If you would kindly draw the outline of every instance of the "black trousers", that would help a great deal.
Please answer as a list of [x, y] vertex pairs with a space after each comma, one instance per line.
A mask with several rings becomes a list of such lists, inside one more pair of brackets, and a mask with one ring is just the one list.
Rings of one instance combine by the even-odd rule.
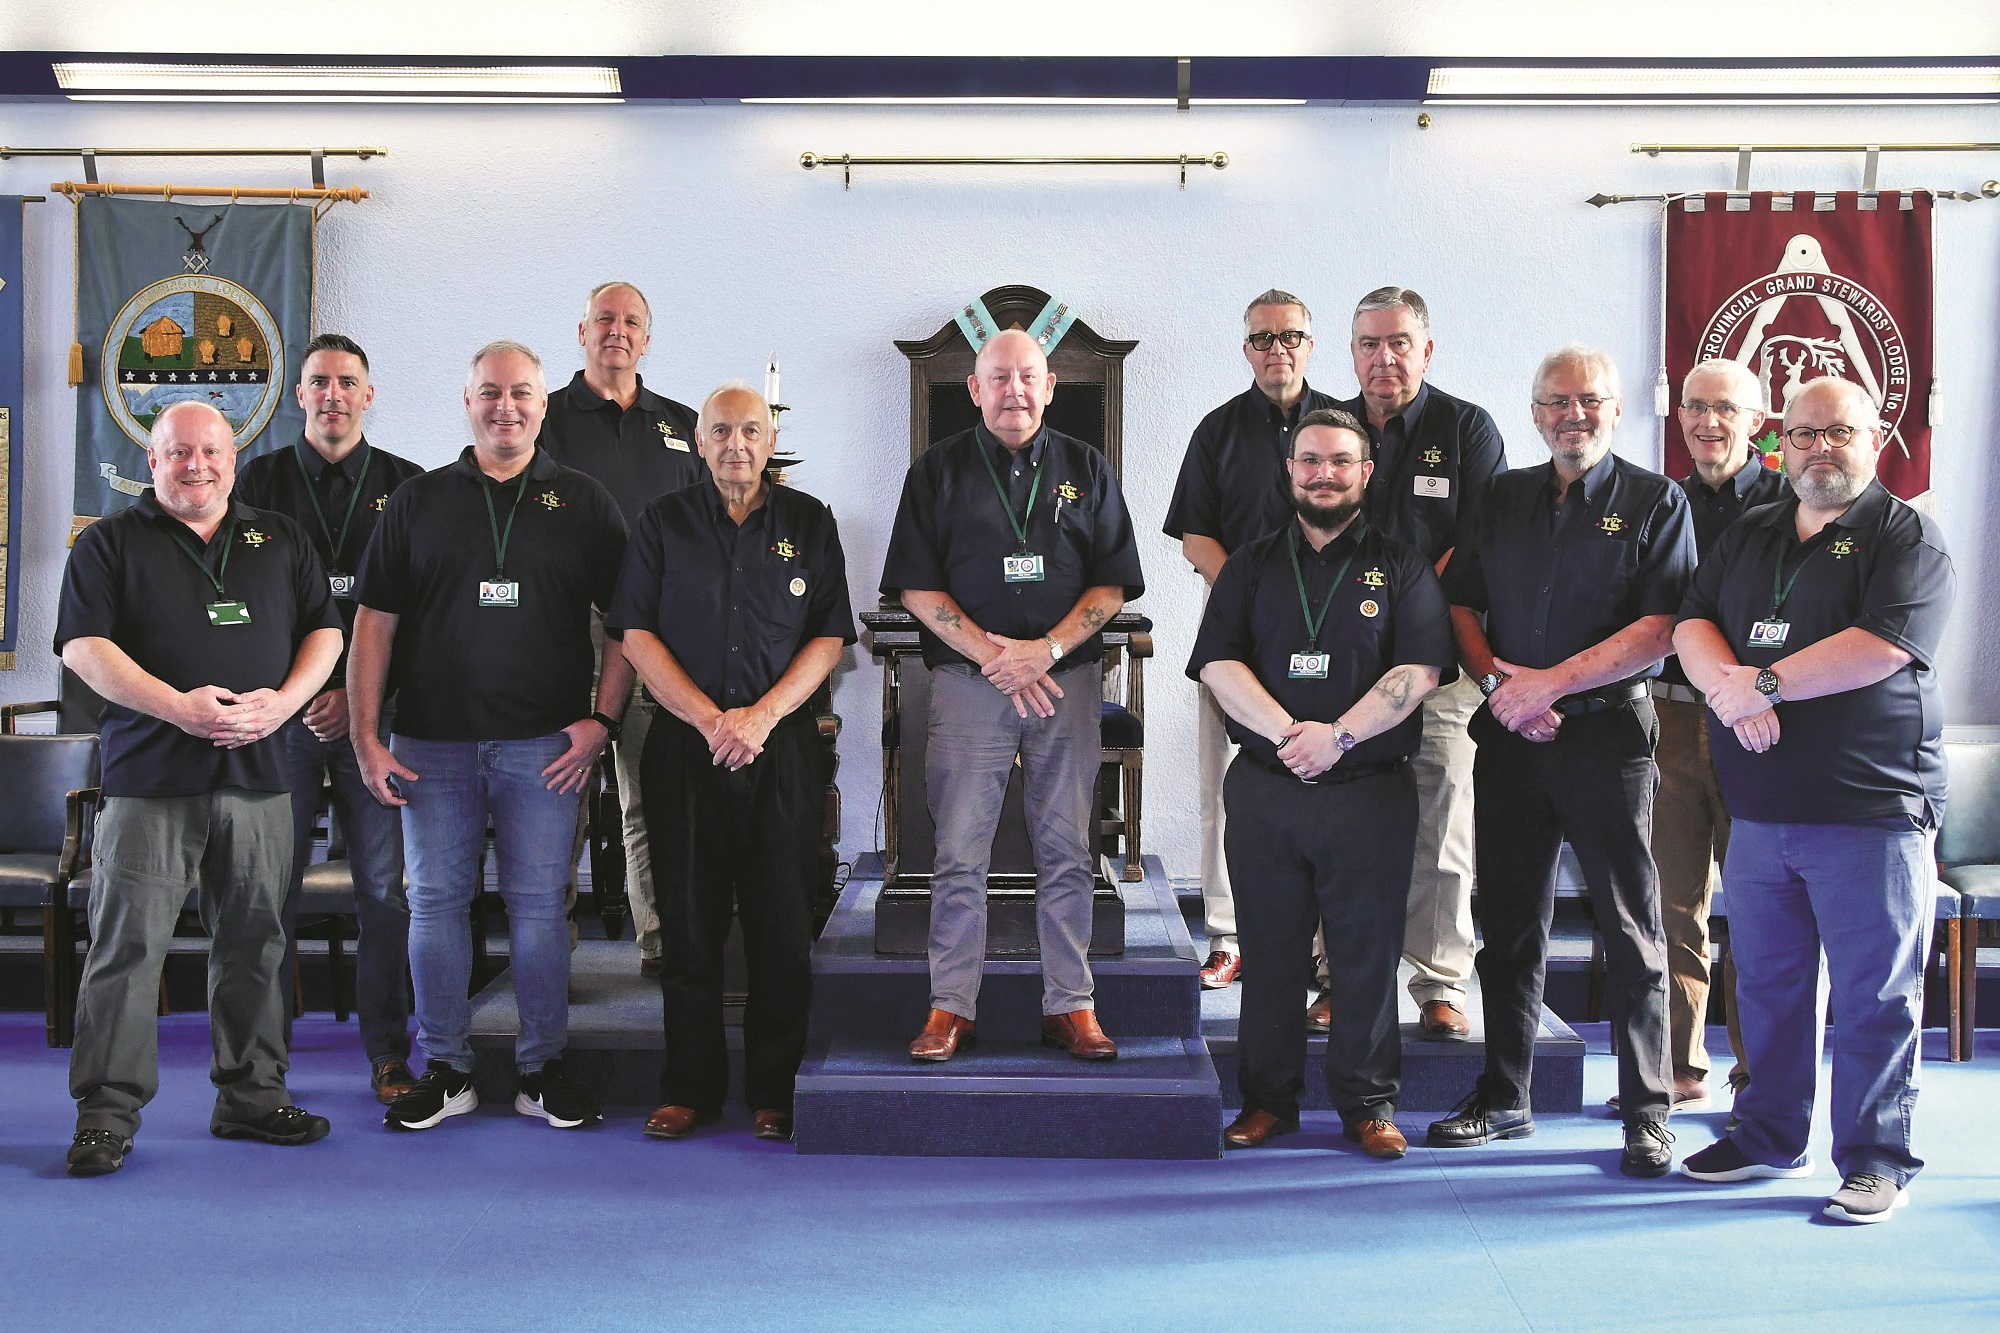
[[741, 922], [749, 992], [743, 1022], [746, 1102], [754, 1110], [792, 1110], [794, 1080], [805, 1052], [811, 987], [811, 886], [824, 820], [828, 757], [809, 712], [796, 712], [773, 730], [759, 759], [735, 773], [713, 765], [707, 744], [696, 730], [662, 711], [652, 726], [642, 756], [642, 787], [660, 926], [665, 1045], [661, 1102], [718, 1113], [726, 1097], [728, 1066], [723, 1009], [723, 953], [733, 914]]
[[1238, 1079], [1244, 1110], [1263, 1110], [1287, 1124], [1297, 1125], [1306, 1054], [1305, 1004], [1315, 929], [1323, 922], [1334, 1005], [1325, 1066], [1328, 1095], [1347, 1126], [1393, 1117], [1401, 1072], [1401, 1036], [1396, 985], [1417, 827], [1415, 778], [1408, 764], [1343, 783], [1333, 781], [1337, 768], [1311, 786], [1240, 753], [1224, 777], [1225, 851], [1233, 889], [1243, 970]]
[[1591, 714], [1566, 717], [1555, 741], [1537, 744], [1504, 729], [1483, 706], [1468, 726], [1477, 747], [1474, 774], [1478, 916], [1483, 940], [1475, 964], [1482, 988], [1487, 1052], [1482, 1088], [1492, 1106], [1511, 1108], [1531, 1105], [1532, 1060], [1541, 1011], [1560, 844], [1568, 841], [1582, 869], [1606, 956], [1605, 1011], [1618, 1045], [1619, 1089], [1625, 1119], [1666, 1119], [1670, 1087], [1665, 946], [1657, 875], [1649, 846], [1657, 773], [1652, 759], [1659, 728], [1650, 698]]

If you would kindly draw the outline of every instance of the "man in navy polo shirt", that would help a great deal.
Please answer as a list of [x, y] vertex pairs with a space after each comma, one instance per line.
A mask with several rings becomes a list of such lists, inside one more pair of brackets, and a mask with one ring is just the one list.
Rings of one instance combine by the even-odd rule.
[[1934, 917], [1930, 838], [1943, 812], [1946, 782], [1935, 658], [1955, 593], [1955, 573], [1935, 521], [1890, 495], [1876, 479], [1876, 461], [1889, 436], [1873, 398], [1850, 380], [1820, 377], [1786, 403], [1784, 449], [1793, 498], [1754, 510], [1726, 532], [1702, 566], [1682, 608], [1674, 640], [1689, 678], [1707, 697], [1711, 748], [1733, 826], [1724, 870], [1744, 1044], [1754, 1077], [1737, 1101], [1738, 1128], [1683, 1163], [1683, 1174], [1704, 1181], [1805, 1176], [1814, 1169], [1807, 1148], [1823, 1034], [1819, 979], [1823, 955], [1834, 1014], [1832, 1153], [1844, 1180], [1823, 1211], [1836, 1220], [1871, 1224], [1889, 1219], [1923, 1164], [1912, 1152], [1924, 969]]
[[[288, 951], [280, 986], [289, 995], [296, 966], [296, 904], [312, 848], [313, 826], [323, 788], [328, 787], [354, 882], [357, 921], [355, 1006], [374, 1093], [385, 1104], [415, 1084], [407, 1064], [410, 1048], [406, 976], [409, 916], [405, 893], [400, 817], [370, 796], [347, 738], [349, 721], [344, 655], [318, 697], [282, 730], [293, 795], [294, 861], [285, 914]], [[299, 524], [315, 546], [346, 631], [352, 631], [356, 574], [379, 515], [397, 486], [424, 471], [417, 464], [375, 447], [364, 435], [364, 415], [374, 398], [365, 351], [341, 334], [321, 334], [306, 345], [297, 394], [307, 422], [300, 441], [251, 460], [240, 473], [235, 494], [246, 503], [285, 514]]]
[[1101, 759], [1102, 628], [1144, 586], [1134, 535], [1117, 479], [1100, 450], [1043, 426], [1055, 381], [1039, 343], [1018, 328], [997, 334], [980, 349], [968, 387], [983, 419], [974, 429], [938, 442], [910, 466], [892, 533], [880, 588], [915, 615], [933, 679], [925, 785], [937, 833], [930, 930], [931, 1008], [924, 1028], [911, 1045], [912, 1059], [943, 1062], [972, 1039], [985, 952], [987, 873], [1005, 792], [1018, 757], [1037, 877], [1037, 920], [1043, 972], [1043, 1041], [1083, 1060], [1113, 1059], [1118, 1050], [1096, 1021], [1088, 950], [1097, 851], [1092, 799]]
[[[592, 288], [577, 332], [585, 363], [567, 385], [551, 394], [537, 444], [559, 463], [597, 478], [614, 497], [629, 529], [652, 500], [706, 479], [707, 470], [695, 446], [696, 412], [647, 388], [637, 367], [649, 350], [653, 316], [645, 296], [633, 283], [613, 280]], [[636, 685], [631, 700], [618, 714], [621, 727], [612, 744], [622, 810], [627, 896], [644, 975], [657, 975], [661, 950], [643, 798], [642, 756], [655, 706]], [[593, 623], [593, 637], [601, 652], [601, 620]]]
[[[514, 1108], [562, 1129], [599, 1123], [598, 1105], [567, 1078], [560, 1058], [567, 1036], [570, 941], [566, 910], [580, 792], [617, 722], [602, 713], [629, 698], [632, 670], [614, 641], [606, 643], [596, 711], [592, 712], [591, 608], [610, 604], [626, 535], [615, 502], [597, 481], [558, 464], [535, 446], [546, 398], [539, 359], [522, 344], [497, 341], [474, 356], [463, 397], [474, 440], [456, 462], [408, 482], [391, 498], [363, 563], [349, 674], [352, 736], [360, 767], [376, 800], [402, 808], [409, 883], [411, 963], [426, 1071], [384, 1114], [389, 1128], [420, 1131], [478, 1106], [471, 1082], [469, 907], [478, 887], [486, 823], [493, 823], [500, 891], [506, 903], [519, 1026], [514, 1056], [521, 1081]], [[392, 686], [398, 701], [390, 745], [379, 738], [381, 701]]]
[[[1163, 529], [1181, 543], [1183, 554], [1211, 589], [1230, 553], [1291, 522], [1290, 482], [1285, 470], [1294, 431], [1303, 414], [1334, 404], [1331, 396], [1311, 389], [1304, 376], [1314, 350], [1310, 311], [1299, 297], [1273, 287], [1254, 298], [1245, 311], [1242, 353], [1253, 374], [1253, 386], [1209, 412], [1192, 432]], [[1197, 741], [1202, 825], [1201, 871], [1205, 930], [1209, 950], [1199, 978], [1204, 989], [1222, 989], [1239, 978], [1241, 966], [1232, 883], [1224, 848], [1226, 817], [1223, 798], [1224, 777], [1237, 752], [1224, 711], [1207, 685], [1200, 686]]]
[[1658, 1178], [1671, 1168], [1664, 942], [1655, 869], [1649, 850], [1656, 726], [1647, 684], [1669, 649], [1672, 620], [1695, 563], [1687, 495], [1669, 480], [1611, 454], [1620, 408], [1617, 368], [1602, 351], [1570, 345], [1544, 358], [1533, 381], [1533, 416], [1552, 457], [1548, 464], [1503, 473], [1491, 482], [1479, 517], [1461, 538], [1444, 573], [1461, 660], [1487, 697], [1468, 728], [1475, 742], [1475, 837], [1483, 942], [1476, 959], [1485, 1022], [1486, 1068], [1472, 1092], [1428, 1131], [1434, 1147], [1466, 1147], [1533, 1134], [1530, 1086], [1560, 845], [1567, 840], [1577, 854], [1605, 945], [1607, 1014], [1617, 1041], [1626, 1174]]
[[158, 1082], [156, 1019], [160, 977], [175, 923], [192, 888], [211, 941], [209, 1007], [216, 1100], [210, 1128], [217, 1136], [296, 1146], [325, 1137], [329, 1122], [292, 1105], [286, 1090], [285, 995], [277, 983], [286, 948], [282, 909], [290, 876], [292, 820], [280, 727], [313, 698], [341, 653], [341, 628], [324, 573], [305, 534], [282, 515], [255, 510], [232, 497], [236, 450], [231, 425], [207, 403], [184, 401], [167, 406], [154, 420], [147, 453], [153, 492], [80, 533], [65, 571], [54, 646], [65, 664], [108, 702], [101, 729], [103, 809], [96, 828], [90, 947], [81, 982], [70, 1081], [79, 1123], [67, 1160], [71, 1174], [94, 1177], [119, 1170]]
[[733, 919], [740, 921], [750, 986], [743, 1022], [744, 1090], [758, 1138], [790, 1139], [794, 1082], [805, 1051], [812, 984], [812, 888], [826, 806], [829, 757], [808, 702], [856, 638], [839, 535], [831, 511], [810, 496], [772, 483], [766, 473], [776, 442], [768, 403], [747, 384], [718, 387], [703, 404], [697, 438], [714, 480], [661, 498], [646, 508], [631, 541], [608, 627], [665, 711], [646, 742], [647, 814], [656, 855], [665, 1033], [661, 1104], [644, 1127], [650, 1138], [679, 1139], [721, 1114], [729, 1065], [723, 1014], [723, 950]]
[[1407, 881], [1417, 836], [1417, 787], [1408, 762], [1421, 740], [1417, 709], [1442, 677], [1455, 671], [1449, 609], [1428, 558], [1360, 517], [1372, 466], [1362, 423], [1340, 410], [1319, 410], [1300, 419], [1289, 464], [1297, 521], [1238, 550], [1223, 568], [1208, 603], [1187, 673], [1206, 682], [1227, 711], [1241, 748], [1227, 778], [1228, 844], [1245, 955], [1239, 1077], [1243, 1110], [1224, 1133], [1231, 1147], [1255, 1147], [1296, 1128], [1305, 1064], [1306, 1024], [1297, 999], [1307, 980], [1314, 927], [1325, 921], [1331, 984], [1337, 991], [1325, 1065], [1326, 1087], [1350, 1137], [1376, 1158], [1401, 1158], [1408, 1145], [1393, 1121], [1402, 1060], [1394, 981], [1403, 937]]

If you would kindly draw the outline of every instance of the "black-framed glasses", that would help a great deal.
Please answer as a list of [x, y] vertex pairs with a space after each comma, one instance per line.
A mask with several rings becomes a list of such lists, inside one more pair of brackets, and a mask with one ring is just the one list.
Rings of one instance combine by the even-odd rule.
[[1287, 349], [1295, 349], [1310, 339], [1311, 335], [1306, 331], [1297, 329], [1288, 329], [1281, 331], [1260, 331], [1246, 336], [1247, 345], [1260, 352], [1270, 351], [1274, 343], [1279, 343]]
[[1732, 420], [1745, 411], [1749, 409], [1726, 400], [1711, 402], [1695, 399], [1683, 401], [1680, 405], [1682, 411], [1692, 416], [1701, 417], [1713, 412], [1716, 417], [1725, 421]]
[[1558, 395], [1546, 400], [1533, 400], [1536, 406], [1558, 412], [1566, 412], [1573, 406], [1585, 411], [1595, 411], [1607, 404], [1616, 401], [1616, 396], [1584, 395], [1578, 396]]
[[1798, 427], [1788, 429], [1784, 432], [1787, 443], [1796, 450], [1804, 451], [1812, 449], [1820, 438], [1824, 438], [1828, 446], [1835, 449], [1845, 448], [1862, 429], [1842, 423], [1823, 428]]

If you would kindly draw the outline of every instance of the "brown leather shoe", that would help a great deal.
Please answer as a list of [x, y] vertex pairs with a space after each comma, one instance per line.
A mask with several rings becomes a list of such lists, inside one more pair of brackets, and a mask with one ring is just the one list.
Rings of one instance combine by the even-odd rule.
[[414, 1090], [417, 1080], [404, 1060], [392, 1057], [374, 1063], [371, 1073], [371, 1085], [379, 1104], [388, 1105], [397, 1097]]
[[661, 976], [662, 965], [661, 958], [648, 958], [642, 956], [639, 963], [639, 974], [642, 978], [657, 979]]
[[[1681, 1075], [1675, 1077], [1672, 1084], [1670, 1105], [1673, 1110], [1695, 1110], [1707, 1107], [1711, 1101], [1711, 1095], [1705, 1079], [1695, 1076]], [[1622, 1101], [1618, 1095], [1614, 1095], [1606, 1100], [1609, 1107], [1616, 1109], [1620, 1107]]]
[[690, 1107], [674, 1105], [663, 1105], [650, 1115], [642, 1131], [646, 1136], [658, 1139], [680, 1139], [689, 1137], [698, 1126], [712, 1122], [719, 1118], [716, 1113], [703, 1114]]
[[1345, 1138], [1359, 1144], [1366, 1155], [1383, 1160], [1392, 1160], [1405, 1157], [1408, 1147], [1407, 1140], [1392, 1121], [1376, 1119], [1343, 1129]]
[[1080, 1009], [1065, 1014], [1047, 1015], [1042, 1019], [1042, 1045], [1066, 1049], [1072, 1057], [1085, 1060], [1111, 1060], [1117, 1057], [1117, 1047], [1099, 1026], [1093, 1009]]
[[1307, 1010], [1306, 1025], [1309, 1033], [1324, 1034], [1329, 1033], [1331, 1022], [1332, 998], [1330, 990], [1322, 989]]
[[1262, 1110], [1247, 1109], [1240, 1112], [1224, 1131], [1223, 1136], [1226, 1147], [1251, 1148], [1262, 1146], [1277, 1136], [1293, 1132], [1296, 1127], [1281, 1121], [1273, 1115]]
[[944, 1010], [930, 1009], [925, 1026], [909, 1048], [911, 1058], [918, 1061], [941, 1062], [949, 1060], [961, 1047], [969, 1048], [976, 1044], [975, 1022]]
[[753, 1135], [759, 1139], [784, 1142], [791, 1142], [793, 1130], [793, 1117], [791, 1112], [777, 1109], [756, 1110], [753, 1119]]
[[1470, 1039], [1471, 1031], [1469, 1021], [1457, 1003], [1447, 1000], [1431, 1000], [1421, 1004], [1420, 1023], [1423, 1039], [1431, 1041], [1466, 1041]]
[[1215, 950], [1210, 953], [1199, 974], [1200, 988], [1207, 990], [1223, 989], [1239, 979], [1241, 971], [1241, 956], [1222, 950]]

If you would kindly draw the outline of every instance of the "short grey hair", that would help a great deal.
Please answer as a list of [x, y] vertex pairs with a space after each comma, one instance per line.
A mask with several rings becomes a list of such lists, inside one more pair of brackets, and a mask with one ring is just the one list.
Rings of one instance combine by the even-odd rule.
[[1372, 459], [1373, 450], [1369, 435], [1363, 424], [1355, 415], [1339, 408], [1319, 408], [1306, 413], [1301, 419], [1293, 432], [1286, 456], [1291, 457], [1297, 440], [1309, 428], [1329, 428], [1350, 431], [1360, 439], [1366, 455]]
[[538, 378], [544, 375], [544, 367], [540, 358], [530, 347], [516, 340], [499, 339], [489, 342], [474, 353], [468, 365], [468, 380], [482, 362], [491, 357], [506, 354], [518, 354], [526, 357], [534, 365]]
[[1741, 362], [1728, 358], [1709, 358], [1693, 365], [1682, 382], [1682, 394], [1685, 399], [1688, 385], [1697, 374], [1712, 374], [1727, 377], [1733, 384], [1732, 393], [1740, 399], [1737, 406], [1759, 411], [1766, 410], [1763, 386], [1754, 372]]
[[702, 401], [698, 413], [697, 431], [705, 438], [710, 406], [716, 398], [726, 393], [741, 392], [750, 394], [763, 406], [768, 424], [772, 422], [770, 406], [760, 390], [748, 381], [740, 378], [727, 380], [712, 389]]
[[1312, 323], [1312, 315], [1310, 309], [1300, 297], [1281, 289], [1269, 288], [1251, 300], [1244, 312], [1244, 320], [1246, 337], [1249, 331], [1249, 316], [1258, 308], [1264, 306], [1291, 306], [1299, 308], [1304, 315], [1306, 327], [1304, 331], [1310, 336]]
[[1542, 359], [1535, 374], [1531, 395], [1538, 398], [1546, 381], [1559, 367], [1575, 366], [1603, 379], [1609, 389], [1609, 397], [1622, 398], [1620, 375], [1610, 355], [1599, 349], [1578, 343], [1572, 343], [1550, 353]]
[[642, 290], [630, 281], [615, 279], [600, 283], [590, 289], [586, 299], [584, 317], [586, 321], [598, 297], [608, 291], [620, 289], [628, 290], [639, 299], [646, 315], [646, 328], [649, 333], [653, 320], [653, 316], [649, 302]]
[[1422, 297], [1412, 289], [1391, 285], [1377, 288], [1363, 296], [1354, 309], [1355, 319], [1366, 312], [1408, 308], [1421, 329], [1428, 336], [1431, 328], [1427, 305]]

